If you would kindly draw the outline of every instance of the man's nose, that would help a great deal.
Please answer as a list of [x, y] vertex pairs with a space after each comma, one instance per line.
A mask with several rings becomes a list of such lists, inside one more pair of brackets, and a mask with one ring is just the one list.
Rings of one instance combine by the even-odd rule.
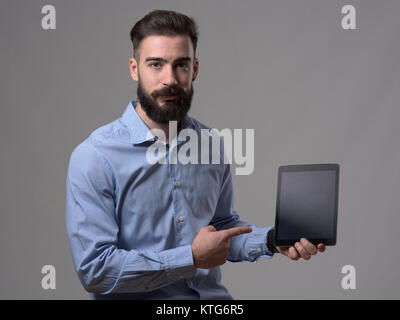
[[162, 80], [163, 84], [167, 86], [172, 86], [177, 84], [177, 81], [175, 73], [172, 67], [167, 67], [164, 72]]

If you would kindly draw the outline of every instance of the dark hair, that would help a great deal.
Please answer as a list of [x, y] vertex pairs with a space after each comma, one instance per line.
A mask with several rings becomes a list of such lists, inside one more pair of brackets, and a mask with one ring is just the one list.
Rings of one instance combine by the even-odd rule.
[[196, 52], [198, 36], [198, 28], [194, 19], [178, 12], [165, 10], [154, 10], [145, 16], [134, 25], [130, 33], [130, 37], [133, 45], [133, 54], [138, 60], [139, 56], [136, 57], [140, 43], [145, 37], [152, 35], [164, 35], [169, 36], [184, 35], [188, 35], [191, 39], [194, 50], [194, 58]]

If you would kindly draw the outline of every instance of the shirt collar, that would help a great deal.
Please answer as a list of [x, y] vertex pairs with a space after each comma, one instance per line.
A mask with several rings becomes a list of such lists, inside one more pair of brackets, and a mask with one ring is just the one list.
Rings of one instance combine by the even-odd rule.
[[[131, 138], [131, 144], [140, 144], [147, 141], [154, 141], [155, 136], [151, 132], [148, 136], [148, 133], [150, 130], [137, 113], [135, 109], [137, 105], [137, 100], [130, 101], [130, 103], [126, 108], [122, 116], [122, 121], [127, 127], [129, 131]], [[194, 124], [189, 116], [184, 116], [186, 117], [182, 120], [181, 129], [190, 128], [194, 129]]]

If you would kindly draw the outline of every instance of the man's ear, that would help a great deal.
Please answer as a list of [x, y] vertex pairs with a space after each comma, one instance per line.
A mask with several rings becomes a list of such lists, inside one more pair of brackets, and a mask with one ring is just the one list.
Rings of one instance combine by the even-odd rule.
[[138, 63], [135, 58], [130, 58], [129, 63], [129, 67], [131, 76], [134, 81], [138, 82]]
[[194, 62], [193, 74], [192, 81], [196, 81], [194, 80], [196, 79], [198, 74], [199, 60], [196, 58]]

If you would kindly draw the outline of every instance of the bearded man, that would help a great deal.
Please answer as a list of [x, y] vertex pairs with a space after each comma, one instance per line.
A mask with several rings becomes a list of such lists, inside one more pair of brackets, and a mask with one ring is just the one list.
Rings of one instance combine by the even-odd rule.
[[[181, 143], [170, 144], [175, 137], [169, 137], [169, 121], [176, 121], [178, 130], [191, 129], [198, 133], [207, 127], [188, 115], [193, 95], [193, 84], [199, 71], [199, 62], [196, 56], [198, 34], [196, 22], [184, 14], [171, 11], [157, 10], [148, 14], [135, 24], [130, 33], [133, 46], [133, 56], [129, 62], [131, 76], [137, 83], [137, 100], [130, 102], [122, 117], [97, 129], [72, 152], [68, 169], [66, 203], [66, 218], [67, 234], [76, 271], [83, 286], [96, 299], [233, 299], [221, 281], [220, 266], [228, 260], [232, 262], [246, 261], [254, 262], [261, 258], [270, 258], [278, 252], [294, 260], [307, 259], [326, 248], [322, 243], [316, 246], [304, 238], [292, 247], [274, 247], [274, 227], [259, 227], [240, 220], [238, 213], [233, 210], [233, 189], [229, 163], [192, 164], [172, 163], [168, 160], [174, 148], [180, 149]], [[166, 144], [166, 163], [149, 163], [146, 159], [146, 149], [154, 143]], [[151, 130], [159, 130], [164, 133], [163, 140], [152, 134]]]

